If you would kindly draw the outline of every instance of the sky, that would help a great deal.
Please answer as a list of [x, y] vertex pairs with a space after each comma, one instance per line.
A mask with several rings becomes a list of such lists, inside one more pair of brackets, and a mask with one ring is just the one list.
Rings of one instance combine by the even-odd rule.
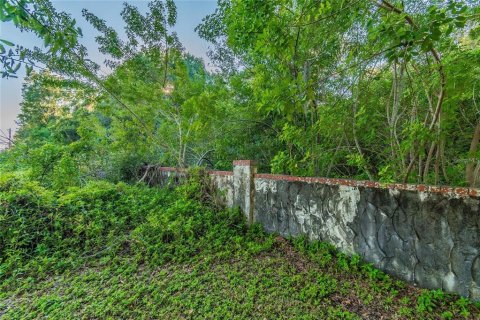
[[[124, 0], [53, 0], [52, 2], [57, 10], [66, 12], [72, 15], [76, 20], [83, 33], [80, 43], [87, 47], [90, 59], [103, 66], [104, 57], [98, 51], [94, 38], [98, 34], [85, 20], [80, 13], [84, 7], [99, 17], [107, 21], [107, 24], [122, 34], [124, 24], [120, 14]], [[177, 7], [177, 22], [174, 28], [181, 42], [188, 52], [203, 59], [208, 66], [208, 59], [206, 55], [208, 48], [208, 43], [198, 37], [194, 29], [206, 15], [213, 13], [216, 7], [216, 0], [175, 0]], [[23, 67], [18, 73], [19, 78], [0, 79], [0, 129], [5, 132], [8, 128], [17, 129], [15, 121], [20, 110], [21, 92], [25, 71]], [[12, 23], [0, 23], [0, 38], [31, 48], [43, 45], [34, 34], [19, 31]], [[147, 11], [148, 0], [127, 1], [138, 7], [143, 14]]]

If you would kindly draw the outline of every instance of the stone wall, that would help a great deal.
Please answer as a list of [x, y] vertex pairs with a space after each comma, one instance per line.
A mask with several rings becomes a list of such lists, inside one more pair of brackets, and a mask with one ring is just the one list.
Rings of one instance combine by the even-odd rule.
[[234, 162], [234, 172], [216, 171], [210, 172], [213, 182], [224, 192], [227, 206], [240, 207], [245, 214], [247, 222], [260, 222], [268, 232], [276, 232], [284, 236], [305, 235], [309, 238], [329, 242], [346, 254], [358, 254], [382, 270], [397, 277], [426, 288], [440, 288], [446, 291], [456, 293], [480, 301], [480, 192], [475, 189], [399, 184], [381, 184], [377, 182], [347, 180], [343, 179], [309, 178], [263, 174], [257, 174], [254, 163], [246, 160]]
[[234, 189], [233, 172], [225, 171], [210, 171], [210, 175], [212, 179], [212, 181], [216, 186], [223, 194], [225, 205], [230, 208], [235, 207], [234, 202]]

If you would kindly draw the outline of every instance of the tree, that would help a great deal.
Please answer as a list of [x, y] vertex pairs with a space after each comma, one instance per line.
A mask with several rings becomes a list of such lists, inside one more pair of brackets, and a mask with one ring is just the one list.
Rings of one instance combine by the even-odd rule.
[[[217, 67], [217, 74], [207, 73], [202, 61], [187, 53], [171, 30], [176, 21], [176, 9], [173, 1], [152, 1], [146, 14], [126, 3], [122, 12], [127, 37], [123, 40], [116, 31], [92, 13], [84, 10], [83, 15], [99, 33], [96, 39], [112, 73], [105, 76], [97, 75], [98, 66], [87, 59], [85, 48], [74, 42], [59, 51], [26, 50], [25, 57], [42, 64], [58, 76], [53, 77], [47, 72], [32, 76], [23, 102], [22, 127], [19, 146], [46, 147], [45, 152], [68, 154], [63, 163], [76, 163], [80, 179], [103, 177], [113, 180], [137, 179], [139, 168], [145, 164], [186, 166], [204, 163], [217, 168], [229, 168], [232, 159], [243, 157], [260, 160], [260, 170], [301, 175], [318, 175], [378, 180], [387, 182], [400, 181], [421, 183], [478, 185], [480, 180], [478, 74], [479, 4], [471, 1], [381, 1], [361, 0], [344, 1], [284, 0], [260, 1], [219, 0], [217, 11], [205, 18], [196, 29], [200, 36], [212, 43], [210, 55]], [[74, 94], [65, 96], [65, 101], [54, 100], [65, 88], [88, 91], [88, 107]], [[44, 9], [54, 13], [45, 1], [42, 6], [10, 14], [30, 17]], [[9, 8], [19, 8], [19, 3], [11, 2]]]
[[[13, 22], [17, 27], [23, 31], [29, 31], [35, 33], [39, 38], [43, 39], [46, 52], [42, 52], [39, 48], [35, 49], [35, 54], [30, 50], [18, 45], [13, 49], [15, 44], [5, 39], [0, 39], [0, 59], [3, 65], [2, 77], [14, 77], [22, 64], [26, 64], [27, 74], [30, 73], [33, 67], [38, 67], [35, 61], [35, 56], [47, 56], [51, 59], [62, 59], [78, 47], [78, 38], [82, 36], [81, 28], [76, 27], [76, 21], [67, 14], [62, 12], [57, 12], [49, 0], [4, 0], [0, 2], [0, 22]], [[80, 48], [79, 52], [85, 54], [84, 48]]]
[[219, 1], [219, 8], [214, 14], [207, 17], [197, 29], [200, 35], [218, 47], [222, 44], [244, 64], [244, 83], [251, 88], [253, 103], [279, 132], [278, 139], [282, 145], [270, 161], [273, 171], [306, 175], [329, 175], [396, 181], [400, 180], [430, 183], [451, 182], [448, 171], [456, 160], [445, 158], [464, 151], [446, 152], [448, 136], [455, 137], [446, 127], [455, 115], [444, 112], [449, 89], [456, 81], [449, 80], [445, 58], [462, 48], [457, 39], [476, 27], [478, 4], [458, 1], [445, 3], [405, 1], [403, 5], [386, 1], [233, 1]]

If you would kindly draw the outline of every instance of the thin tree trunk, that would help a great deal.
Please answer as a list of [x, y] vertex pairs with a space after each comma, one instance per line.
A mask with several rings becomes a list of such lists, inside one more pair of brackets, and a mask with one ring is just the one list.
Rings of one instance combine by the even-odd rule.
[[480, 120], [478, 120], [476, 125], [471, 143], [468, 155], [469, 157], [468, 162], [466, 166], [466, 180], [468, 183], [470, 187], [475, 187], [476, 178], [474, 172], [476, 160], [475, 157], [476, 152], [477, 154], [478, 147], [480, 140]]
[[438, 185], [439, 183], [439, 176], [440, 158], [440, 143], [437, 148], [436, 156], [435, 161], [434, 169], [435, 175], [435, 185]]
[[[445, 97], [445, 93], [446, 77], [441, 59], [436, 49], [432, 48], [429, 52], [435, 61], [440, 80], [439, 91], [437, 102], [434, 111], [432, 121], [428, 127], [431, 132], [438, 122], [439, 123], [440, 114], [442, 109], [443, 102]], [[408, 15], [402, 10], [393, 5], [388, 1], [384, 0], [380, 0], [382, 1], [379, 3], [375, 1], [374, 2], [378, 7], [388, 11], [403, 15], [405, 20], [413, 29], [418, 30], [418, 27], [412, 18]], [[411, 160], [404, 177], [403, 181], [407, 182], [410, 174], [414, 166], [416, 159], [414, 156]], [[424, 174], [425, 177], [425, 171]]]
[[446, 169], [445, 160], [445, 139], [442, 139], [441, 146], [440, 144], [441, 150], [441, 164], [442, 170], [444, 177], [446, 183], [449, 184], [449, 180]]
[[435, 140], [431, 145], [429, 149], [429, 150], [425, 164], [425, 167], [423, 173], [423, 183], [427, 183], [428, 177], [429, 172], [431, 163], [435, 149], [436, 145], [436, 144]]
[[[356, 117], [358, 102], [358, 94], [357, 92], [357, 96], [353, 106], [353, 116], [352, 131], [355, 144], [356, 147], [358, 152], [361, 156], [364, 161], [366, 161], [366, 159], [363, 152], [358, 139], [356, 132]], [[367, 173], [368, 177], [370, 180], [374, 180], [373, 176], [368, 168], [368, 164], [366, 163], [365, 162], [364, 168], [365, 172]]]
[[420, 183], [422, 182], [423, 163], [423, 159], [421, 155], [418, 155], [418, 175], [417, 182]]
[[474, 187], [478, 186], [478, 184], [480, 181], [480, 161], [477, 161], [477, 165], [475, 171], [474, 170], [473, 187]]

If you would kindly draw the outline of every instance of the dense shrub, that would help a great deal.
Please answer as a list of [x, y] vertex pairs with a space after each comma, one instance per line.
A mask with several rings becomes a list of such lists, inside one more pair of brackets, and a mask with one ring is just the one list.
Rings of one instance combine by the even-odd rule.
[[8, 274], [12, 270], [17, 269], [33, 258], [63, 258], [73, 255], [91, 255], [103, 250], [117, 251], [126, 240], [125, 235], [143, 221], [145, 214], [163, 204], [165, 197], [163, 192], [142, 186], [131, 186], [121, 183], [115, 185], [107, 182], [90, 182], [83, 188], [76, 187], [60, 192], [46, 189], [35, 182], [22, 180], [19, 176], [8, 175], [0, 178], [0, 202], [1, 206], [0, 219], [0, 247], [1, 275]]
[[48, 189], [29, 179], [29, 174], [0, 174], [0, 316], [10, 319], [117, 318], [276, 318], [280, 317], [296, 318], [349, 319], [357, 319], [357, 313], [372, 319], [386, 314], [415, 320], [414, 310], [424, 318], [478, 318], [478, 308], [466, 299], [459, 299], [438, 291], [416, 291], [367, 264], [362, 263], [359, 256], [348, 257], [336, 251], [332, 245], [299, 237], [290, 241], [274, 235], [267, 236], [260, 225], [246, 227], [242, 213], [223, 208], [208, 176], [200, 170], [189, 172], [187, 182], [173, 189], [149, 188], [143, 185], [116, 184], [98, 181], [60, 191]]
[[138, 262], [149, 262], [160, 263], [172, 260], [179, 261], [190, 257], [201, 251], [213, 252], [219, 256], [242, 246], [256, 250], [261, 249], [262, 243], [252, 242], [250, 246], [245, 244], [252, 237], [244, 236], [250, 234], [258, 238], [259, 230], [255, 228], [248, 231], [239, 212], [223, 209], [217, 202], [214, 190], [205, 174], [197, 170], [190, 173], [188, 182], [172, 190], [150, 188], [140, 185], [114, 184], [102, 181], [92, 182], [83, 187], [73, 187], [63, 191], [53, 191], [40, 186], [37, 182], [27, 181], [20, 176], [11, 174], [0, 176], [0, 202], [1, 206], [0, 221], [0, 277], [25, 273], [25, 268], [61, 270], [61, 265], [71, 261], [83, 263], [82, 258], [105, 256], [113, 256], [126, 253], [136, 258]]

